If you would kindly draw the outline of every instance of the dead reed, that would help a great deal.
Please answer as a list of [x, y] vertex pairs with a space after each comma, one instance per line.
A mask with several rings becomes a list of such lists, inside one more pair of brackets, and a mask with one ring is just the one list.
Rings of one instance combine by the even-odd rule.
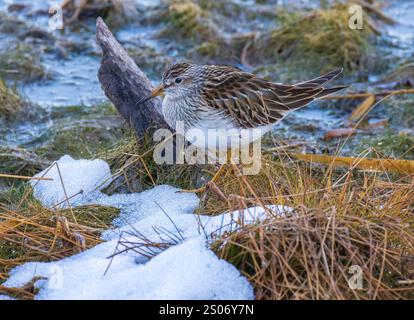
[[212, 246], [219, 256], [235, 265], [250, 281], [254, 287], [257, 299], [397, 299], [414, 297], [414, 185], [414, 175], [402, 176], [353, 169], [342, 170], [292, 161], [287, 157], [279, 157], [265, 160], [261, 174], [255, 177], [238, 176], [236, 168], [220, 180], [204, 199], [201, 211], [214, 214], [218, 211], [231, 211], [255, 205], [265, 207], [269, 204], [284, 204], [294, 209], [292, 216], [281, 218], [270, 213], [261, 223], [243, 226], [236, 232], [221, 235]]
[[[91, 205], [73, 208], [52, 210], [44, 207], [32, 197], [32, 191], [30, 187], [24, 185], [21, 190], [14, 190], [17, 194], [8, 198], [0, 198], [0, 283], [8, 278], [8, 272], [15, 266], [32, 261], [49, 261], [62, 259], [94, 246], [101, 242], [100, 234], [110, 226], [110, 222], [120, 213], [116, 208]], [[13, 297], [25, 299], [34, 298], [29, 285], [24, 288], [12, 289], [0, 286], [0, 294], [7, 294]]]

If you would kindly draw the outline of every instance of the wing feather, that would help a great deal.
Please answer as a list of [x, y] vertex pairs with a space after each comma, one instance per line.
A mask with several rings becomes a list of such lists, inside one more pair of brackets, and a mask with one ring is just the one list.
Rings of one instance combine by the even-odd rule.
[[238, 125], [243, 128], [251, 128], [273, 124], [282, 119], [286, 113], [305, 106], [314, 100], [323, 96], [344, 88], [342, 87], [327, 89], [321, 86], [338, 75], [342, 70], [338, 69], [314, 79], [294, 85], [286, 85], [273, 83], [257, 77], [254, 75], [234, 68], [224, 67], [220, 68], [211, 68], [206, 78], [202, 93], [205, 100], [209, 107], [222, 111], [226, 114]]

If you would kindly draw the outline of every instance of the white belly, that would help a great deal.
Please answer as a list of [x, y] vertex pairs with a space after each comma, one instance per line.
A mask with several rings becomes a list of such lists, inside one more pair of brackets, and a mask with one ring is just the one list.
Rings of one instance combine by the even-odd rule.
[[236, 126], [234, 122], [222, 111], [203, 109], [205, 110], [197, 110], [196, 116], [193, 115], [194, 110], [191, 106], [183, 104], [181, 100], [167, 95], [163, 101], [163, 109], [164, 117], [168, 124], [179, 133], [184, 135], [187, 141], [199, 148], [214, 150], [220, 149], [225, 150], [232, 148], [239, 148], [249, 144], [260, 139], [263, 135], [271, 130], [272, 125], [262, 126], [252, 129], [242, 129]]
[[185, 131], [186, 140], [192, 144], [200, 148], [213, 150], [218, 149], [222, 150], [233, 149], [239, 149], [258, 140], [266, 133], [270, 131], [272, 126], [263, 126], [252, 129], [244, 129], [238, 128], [231, 124], [220, 123], [215, 126], [211, 123], [204, 123], [190, 128]]

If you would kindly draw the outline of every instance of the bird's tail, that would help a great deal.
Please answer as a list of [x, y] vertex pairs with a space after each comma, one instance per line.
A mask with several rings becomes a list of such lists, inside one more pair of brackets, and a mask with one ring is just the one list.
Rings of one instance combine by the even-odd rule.
[[[334, 70], [318, 77], [307, 81], [296, 84], [295, 83], [295, 87], [302, 88], [312, 88], [321, 87], [338, 76], [338, 75], [342, 73], [343, 69], [344, 68], [338, 68]], [[332, 94], [336, 92], [344, 89], [348, 87], [346, 86], [336, 86], [338, 87], [326, 88], [325, 88], [314, 97], [316, 99], [331, 95]]]
[[[273, 103], [269, 103], [268, 107], [271, 112], [273, 111], [277, 114], [284, 114], [298, 109], [304, 107], [316, 99], [322, 98], [345, 88], [347, 86], [338, 86], [330, 88], [325, 88], [324, 85], [328, 82], [333, 79], [341, 73], [343, 69], [341, 68], [332, 71], [326, 74], [310, 80], [292, 85], [273, 84], [273, 95], [269, 101], [269, 99], [265, 100]], [[273, 117], [277, 119], [277, 116]]]
[[311, 88], [315, 87], [319, 87], [332, 80], [340, 74], [343, 70], [343, 68], [338, 68], [336, 69], [331, 71], [327, 73], [316, 78], [299, 83], [295, 84], [296, 87]]
[[336, 87], [329, 88], [325, 88], [314, 98], [320, 98], [331, 95], [332, 94], [336, 92], [344, 89], [348, 87], [349, 86], [338, 86]]

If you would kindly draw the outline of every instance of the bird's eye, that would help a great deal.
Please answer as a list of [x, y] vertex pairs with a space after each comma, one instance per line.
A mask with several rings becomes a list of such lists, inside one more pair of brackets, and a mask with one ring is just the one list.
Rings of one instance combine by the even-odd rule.
[[178, 84], [182, 82], [182, 78], [177, 78], [174, 80], [176, 81], [174, 82]]

